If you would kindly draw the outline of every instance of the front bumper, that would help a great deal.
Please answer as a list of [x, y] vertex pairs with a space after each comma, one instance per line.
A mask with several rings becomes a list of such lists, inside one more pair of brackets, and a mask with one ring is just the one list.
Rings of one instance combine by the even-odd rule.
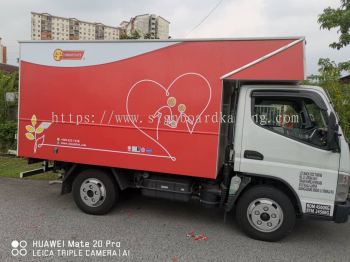
[[346, 202], [342, 203], [335, 203], [334, 210], [333, 219], [335, 223], [344, 223], [348, 221], [348, 218], [350, 214], [350, 202], [349, 198]]

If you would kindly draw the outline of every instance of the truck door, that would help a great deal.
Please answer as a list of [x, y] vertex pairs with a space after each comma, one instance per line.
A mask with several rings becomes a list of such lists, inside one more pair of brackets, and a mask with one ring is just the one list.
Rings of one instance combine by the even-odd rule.
[[304, 213], [333, 216], [334, 203], [338, 176], [340, 153], [327, 150], [327, 129], [328, 117], [330, 110], [322, 97], [323, 93], [312, 90], [294, 90], [286, 89], [282, 91], [266, 90], [248, 88], [245, 95], [245, 107], [240, 158], [240, 171], [274, 178], [284, 181], [292, 188], [299, 198]]

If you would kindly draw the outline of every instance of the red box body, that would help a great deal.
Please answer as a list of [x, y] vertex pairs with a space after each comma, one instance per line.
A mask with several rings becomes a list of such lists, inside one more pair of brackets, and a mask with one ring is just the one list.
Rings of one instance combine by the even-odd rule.
[[18, 139], [18, 155], [25, 157], [158, 172], [205, 178], [215, 178], [217, 174], [222, 84], [223, 79], [268, 80], [289, 80], [296, 81], [304, 79], [304, 40], [296, 38], [263, 39], [167, 41], [69, 42], [21, 42], [19, 122]]

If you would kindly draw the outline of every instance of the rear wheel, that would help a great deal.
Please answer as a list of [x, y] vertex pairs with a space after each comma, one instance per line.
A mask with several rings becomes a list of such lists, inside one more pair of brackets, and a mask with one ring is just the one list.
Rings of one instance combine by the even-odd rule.
[[73, 183], [73, 196], [76, 204], [80, 209], [86, 213], [97, 215], [101, 215], [105, 214], [110, 211], [115, 203], [119, 198], [119, 192], [118, 188], [115, 184], [114, 181], [110, 175], [103, 171], [95, 169], [88, 169], [81, 172], [75, 179]]
[[278, 241], [288, 234], [294, 227], [296, 216], [294, 207], [288, 196], [276, 188], [269, 186], [256, 186], [249, 189], [239, 198], [236, 208], [236, 220], [245, 233], [249, 236], [255, 239], [267, 241]]

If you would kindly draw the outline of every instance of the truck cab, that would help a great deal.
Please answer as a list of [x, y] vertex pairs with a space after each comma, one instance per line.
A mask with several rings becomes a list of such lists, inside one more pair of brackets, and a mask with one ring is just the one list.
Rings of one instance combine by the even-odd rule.
[[[254, 85], [247, 84], [239, 87], [236, 118], [234, 130], [234, 146], [231, 151], [234, 172], [264, 183], [269, 180], [293, 201], [294, 209], [303, 217], [323, 218], [339, 222], [347, 221], [349, 210], [348, 192], [349, 188], [350, 161], [349, 146], [343, 134], [331, 102], [326, 92], [320, 87], [312, 86], [279, 84], [275, 85], [258, 84]], [[247, 218], [250, 224], [255, 230], [263, 232], [271, 232], [273, 226], [277, 227], [272, 216], [280, 216], [280, 220], [287, 219], [280, 205], [272, 199], [268, 199], [261, 193], [261, 198], [252, 200], [247, 208]], [[267, 214], [264, 221], [260, 214]], [[262, 212], [265, 208], [269, 211]]]

